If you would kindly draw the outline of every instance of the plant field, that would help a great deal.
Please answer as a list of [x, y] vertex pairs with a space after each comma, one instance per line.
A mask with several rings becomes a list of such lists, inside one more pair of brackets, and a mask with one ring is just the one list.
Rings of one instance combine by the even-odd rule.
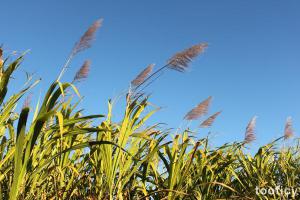
[[[162, 72], [173, 70], [183, 73], [189, 67], [189, 63], [204, 51], [208, 44], [201, 43], [177, 53], [167, 61], [165, 66], [158, 68], [151, 64], [133, 79], [127, 93], [121, 96], [126, 103], [121, 121], [113, 121], [114, 103], [108, 99], [108, 113], [93, 113], [89, 115], [83, 115], [79, 104], [80, 94], [76, 87], [77, 83], [88, 77], [90, 61], [86, 61], [78, 71], [73, 80], [69, 82], [61, 82], [61, 78], [67, 70], [72, 60], [77, 54], [91, 46], [96, 31], [101, 25], [102, 21], [98, 20], [89, 28], [75, 45], [60, 73], [36, 105], [32, 105], [30, 91], [41, 81], [29, 76], [21, 91], [10, 91], [14, 95], [7, 96], [12, 76], [20, 66], [26, 54], [10, 58], [0, 51], [0, 76], [0, 200], [29, 199], [55, 200], [64, 199], [111, 199], [126, 200], [130, 199], [155, 200], [195, 199], [199, 200], [232, 199], [299, 199], [296, 194], [257, 194], [257, 188], [274, 188], [278, 186], [296, 188], [300, 187], [300, 147], [298, 139], [293, 139], [292, 120], [288, 118], [281, 137], [263, 146], [254, 154], [247, 153], [248, 146], [255, 138], [255, 116], [245, 128], [245, 140], [228, 143], [218, 147], [212, 147], [209, 136], [197, 137], [187, 126], [177, 130], [162, 128], [161, 124], [150, 124], [146, 121], [159, 110], [150, 103], [150, 98], [145, 91], [148, 86], [160, 76]], [[202, 129], [212, 126], [220, 112], [207, 116], [212, 97], [208, 97], [191, 110], [183, 117], [185, 121], [199, 123], [200, 117], [207, 117], [199, 124]], [[293, 140], [292, 145], [285, 145], [287, 140]]]

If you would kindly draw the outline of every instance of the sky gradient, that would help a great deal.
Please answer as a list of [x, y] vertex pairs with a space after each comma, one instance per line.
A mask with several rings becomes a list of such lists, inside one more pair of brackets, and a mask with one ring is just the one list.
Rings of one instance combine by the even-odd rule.
[[[102, 114], [106, 112], [107, 99], [115, 97], [127, 88], [131, 80], [149, 64], [154, 63], [159, 67], [165, 63], [167, 59], [175, 53], [199, 42], [206, 42], [210, 45], [205, 52], [191, 64], [189, 72], [183, 74], [173, 71], [166, 73], [147, 90], [152, 96], [150, 102], [164, 108], [152, 117], [151, 122], [166, 122], [168, 127], [177, 128], [182, 121], [183, 116], [195, 105], [209, 96], [214, 96], [210, 112], [223, 111], [211, 129], [202, 130], [197, 134], [205, 136], [209, 130], [213, 133], [213, 143], [217, 145], [223, 143], [243, 139], [246, 125], [253, 116], [257, 115], [257, 140], [254, 145], [262, 144], [278, 137], [282, 134], [286, 118], [290, 115], [293, 119], [295, 132], [300, 131], [300, 21], [300, 2], [296, 0], [283, 1], [265, 0], [243, 1], [239, 0], [217, 1], [181, 1], [177, 0], [127, 1], [73, 1], [69, 0], [61, 1], [18, 1], [1, 1], [1, 10], [0, 43], [3, 43], [7, 53], [14, 50], [21, 52], [30, 49], [23, 65], [15, 76], [11, 89], [20, 88], [24, 80], [24, 71], [34, 72], [37, 78], [42, 77], [42, 82], [33, 92], [36, 98], [45, 91], [50, 82], [56, 78], [73, 45], [90, 25], [98, 18], [104, 18], [103, 26], [98, 32], [92, 48], [82, 53], [74, 59], [63, 80], [70, 81], [85, 59], [92, 59], [91, 73], [88, 79], [78, 85], [81, 93], [85, 98], [81, 105], [88, 114]], [[121, 102], [116, 109], [116, 116], [122, 105]], [[192, 126], [198, 125], [200, 121], [195, 121]]]

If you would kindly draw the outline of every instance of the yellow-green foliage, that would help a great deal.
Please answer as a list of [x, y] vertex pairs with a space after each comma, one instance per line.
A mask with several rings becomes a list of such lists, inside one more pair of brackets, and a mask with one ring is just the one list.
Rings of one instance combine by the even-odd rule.
[[[133, 98], [126, 96], [126, 105], [123, 118], [120, 122], [113, 122], [111, 117], [113, 107], [112, 103], [108, 101], [108, 113], [104, 115], [93, 115], [83, 116], [77, 108], [77, 103], [72, 104], [72, 99], [64, 94], [72, 92], [79, 93], [74, 85], [54, 81], [50, 86], [43, 100], [33, 110], [27, 102], [19, 113], [15, 110], [22, 97], [27, 94], [39, 81], [27, 85], [20, 91], [9, 97], [5, 97], [11, 74], [16, 70], [23, 58], [23, 55], [10, 64], [4, 63], [0, 86], [2, 101], [0, 111], [0, 199], [229, 199], [267, 199], [267, 196], [258, 196], [255, 192], [255, 187], [275, 187], [279, 185], [298, 188], [300, 169], [299, 145], [280, 149], [275, 148], [282, 138], [260, 148], [254, 156], [244, 153], [245, 142], [226, 144], [218, 148], [210, 149], [208, 138], [199, 139], [195, 141], [188, 130], [174, 135], [173, 139], [168, 139], [172, 132], [160, 130], [158, 125], [146, 126], [145, 122], [156, 110], [146, 109], [149, 105], [147, 97], [140, 96]], [[94, 118], [102, 120], [99, 125], [93, 123]], [[277, 195], [268, 199], [281, 199]], [[28, 120], [30, 112], [34, 118]]]

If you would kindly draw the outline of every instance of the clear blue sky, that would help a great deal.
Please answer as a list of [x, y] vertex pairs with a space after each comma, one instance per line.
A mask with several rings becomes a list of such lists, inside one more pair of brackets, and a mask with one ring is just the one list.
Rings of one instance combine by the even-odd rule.
[[[148, 64], [155, 63], [160, 66], [174, 53], [196, 43], [208, 41], [209, 47], [206, 52], [192, 63], [190, 71], [185, 74], [169, 71], [147, 91], [153, 93], [151, 102], [164, 108], [153, 118], [152, 122], [159, 121], [168, 123], [168, 127], [177, 127], [188, 110], [210, 95], [214, 97], [211, 112], [224, 110], [212, 129], [215, 144], [243, 139], [246, 125], [252, 116], [257, 115], [257, 144], [264, 143], [282, 134], [286, 117], [293, 116], [295, 130], [300, 131], [300, 11], [300, 2], [296, 0], [257, 0], [247, 1], [235, 0], [219, 1], [215, 0], [205, 1], [154, 0], [150, 1], [101, 1], [97, 0], [83, 1], [60, 0], [50, 1], [12, 1], [1, 1], [0, 43], [4, 43], [6, 49], [21, 51], [31, 49], [11, 88], [19, 88], [24, 80], [24, 71], [35, 72], [37, 76], [44, 79], [33, 95], [37, 97], [40, 91], [44, 92], [48, 84], [56, 77], [70, 50], [74, 44], [90, 24], [100, 17], [104, 17], [104, 24], [97, 34], [97, 39], [92, 48], [77, 57], [63, 80], [71, 80], [74, 74], [86, 58], [93, 60], [89, 79], [79, 85], [81, 93], [85, 98], [82, 104], [87, 113], [105, 113], [107, 99], [114, 97], [126, 88], [129, 82]], [[205, 135], [209, 130], [201, 130], [198, 135]], [[194, 122], [195, 126], [200, 122]]]

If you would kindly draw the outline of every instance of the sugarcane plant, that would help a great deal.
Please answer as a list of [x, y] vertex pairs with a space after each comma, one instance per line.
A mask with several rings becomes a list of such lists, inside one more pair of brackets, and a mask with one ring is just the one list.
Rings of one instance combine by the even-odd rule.
[[[8, 92], [12, 76], [17, 70], [26, 56], [26, 52], [13, 59], [9, 56], [4, 59], [2, 47], [0, 49], [0, 200], [35, 199], [58, 199], [122, 200], [133, 199], [158, 200], [197, 199], [201, 200], [226, 199], [300, 199], [296, 194], [275, 193], [271, 194], [257, 193], [257, 188], [273, 188], [280, 186], [295, 188], [300, 187], [300, 147], [298, 139], [290, 140], [294, 135], [291, 118], [288, 118], [281, 137], [259, 148], [256, 153], [249, 153], [248, 149], [256, 138], [256, 117], [252, 118], [247, 126], [243, 140], [224, 144], [216, 148], [210, 144], [211, 139], [209, 134], [203, 135], [207, 128], [211, 128], [221, 111], [209, 115], [212, 100], [211, 96], [200, 102], [183, 117], [183, 125], [176, 129], [168, 129], [161, 123], [149, 124], [148, 119], [161, 109], [150, 103], [147, 88], [167, 70], [173, 70], [182, 73], [188, 69], [190, 62], [207, 48], [207, 43], [200, 43], [175, 54], [161, 67], [156, 68], [153, 64], [149, 65], [131, 81], [128, 90], [120, 95], [125, 101], [123, 116], [117, 123], [113, 118], [113, 109], [116, 101], [108, 100], [108, 110], [106, 114], [98, 114], [84, 115], [80, 107], [81, 97], [76, 85], [88, 76], [92, 61], [86, 60], [69, 83], [61, 81], [76, 55], [91, 46], [97, 30], [102, 24], [102, 18], [91, 25], [72, 49], [57, 78], [52, 82], [42, 98], [37, 101], [36, 105], [32, 105], [32, 89], [38, 85], [41, 80], [29, 76], [21, 90]], [[199, 129], [193, 130], [188, 125], [199, 122]]]

